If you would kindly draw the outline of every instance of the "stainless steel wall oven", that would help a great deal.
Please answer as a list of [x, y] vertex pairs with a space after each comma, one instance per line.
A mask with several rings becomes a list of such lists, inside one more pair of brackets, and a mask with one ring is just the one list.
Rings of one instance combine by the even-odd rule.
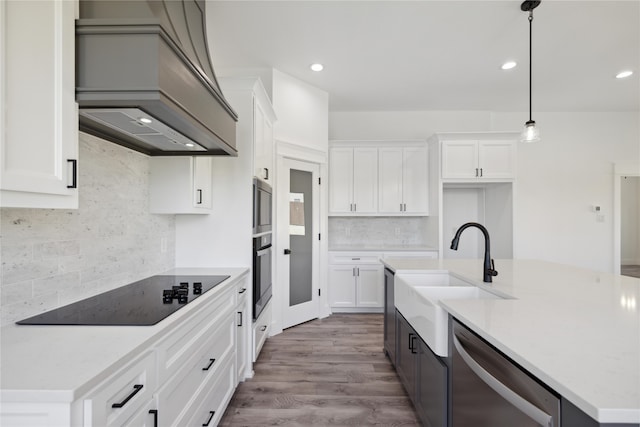
[[272, 189], [270, 185], [254, 177], [253, 184], [253, 235], [272, 231]]
[[272, 254], [271, 233], [267, 233], [253, 238], [253, 319], [256, 320], [271, 298], [272, 294]]

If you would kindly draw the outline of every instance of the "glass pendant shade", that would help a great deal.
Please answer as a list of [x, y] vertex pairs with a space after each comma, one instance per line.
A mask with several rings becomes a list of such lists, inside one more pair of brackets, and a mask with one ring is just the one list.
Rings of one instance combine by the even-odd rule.
[[525, 128], [521, 134], [520, 141], [524, 143], [529, 143], [538, 142], [540, 139], [540, 135], [539, 128], [536, 127], [535, 121], [530, 120], [525, 123]]

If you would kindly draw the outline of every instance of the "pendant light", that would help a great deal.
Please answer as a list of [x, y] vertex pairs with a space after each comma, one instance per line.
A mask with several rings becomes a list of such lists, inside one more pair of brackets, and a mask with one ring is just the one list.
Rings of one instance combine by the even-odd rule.
[[529, 20], [529, 120], [525, 123], [525, 127], [519, 141], [527, 143], [538, 142], [540, 138], [539, 128], [536, 127], [536, 123], [532, 118], [532, 32], [533, 10], [542, 2], [539, 0], [525, 0], [521, 5], [521, 10], [529, 13], [528, 22]]

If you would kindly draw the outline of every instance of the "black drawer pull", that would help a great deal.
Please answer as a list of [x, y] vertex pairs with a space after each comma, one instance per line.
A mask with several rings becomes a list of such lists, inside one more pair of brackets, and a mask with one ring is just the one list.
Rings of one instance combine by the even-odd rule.
[[240, 327], [243, 326], [243, 312], [237, 312], [239, 316], [239, 324], [236, 326]]
[[132, 399], [143, 387], [143, 385], [137, 384], [133, 386], [134, 390], [130, 395], [125, 398], [122, 402], [118, 403], [114, 403], [112, 404], [112, 408], [120, 408], [126, 405], [130, 399]]
[[246, 292], [247, 289], [246, 288], [242, 288], [239, 292], [239, 294], [244, 294], [242, 293]]
[[201, 369], [204, 371], [208, 371], [214, 363], [216, 359], [209, 359], [210, 361], [207, 367]]
[[409, 348], [411, 351], [411, 353], [415, 354], [418, 353], [414, 350], [416, 350], [415, 345], [415, 340], [417, 337], [416, 335], [412, 334], [410, 334], [409, 339]]
[[261, 327], [261, 331], [263, 332], [266, 331], [267, 327], [266, 325], [265, 325]]
[[209, 411], [210, 414], [208, 419], [206, 423], [202, 424], [203, 427], [207, 427], [211, 422], [215, 414], [215, 411]]
[[149, 414], [153, 414], [154, 418], [154, 422], [153, 425], [154, 427], [158, 427], [158, 410], [154, 409], [150, 410], [149, 409]]
[[201, 189], [197, 189], [198, 197], [198, 199], [197, 204], [202, 204], [202, 191]]
[[67, 159], [67, 162], [70, 162], [72, 166], [72, 181], [71, 185], [67, 185], [67, 188], [73, 189], [77, 188], [77, 160], [75, 159]]

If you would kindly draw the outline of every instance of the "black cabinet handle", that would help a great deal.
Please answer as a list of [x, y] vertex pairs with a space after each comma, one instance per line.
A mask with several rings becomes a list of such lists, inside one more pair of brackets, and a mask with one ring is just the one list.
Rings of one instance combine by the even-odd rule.
[[246, 288], [242, 288], [239, 292], [239, 294], [243, 294], [247, 289]]
[[77, 188], [77, 160], [75, 159], [67, 159], [67, 162], [70, 162], [72, 166], [72, 181], [71, 185], [67, 185], [67, 188]]
[[239, 324], [237, 326], [239, 327], [243, 326], [243, 313], [241, 312], [237, 312], [239, 315], [240, 321], [239, 319]]
[[158, 410], [154, 409], [150, 410], [149, 409], [149, 414], [153, 414], [154, 418], [154, 422], [153, 425], [154, 427], [158, 427]]
[[267, 180], [269, 179], [269, 170], [268, 168], [264, 168], [264, 179]]
[[265, 325], [261, 327], [261, 331], [263, 332], [266, 331], [267, 327], [266, 325]]
[[202, 424], [203, 427], [207, 427], [211, 422], [215, 414], [215, 411], [209, 411], [210, 414], [208, 419], [206, 423]]
[[201, 369], [204, 371], [208, 371], [214, 363], [216, 359], [211, 358], [211, 359], [208, 360], [210, 361], [209, 364], [204, 368]]
[[291, 250], [289, 249], [284, 249], [284, 253], [285, 255], [289, 255], [291, 254]]
[[202, 191], [201, 189], [197, 189], [198, 197], [198, 199], [197, 204], [202, 204]]
[[143, 387], [143, 385], [137, 384], [133, 386], [134, 390], [130, 395], [125, 398], [122, 402], [118, 403], [114, 403], [112, 404], [112, 408], [120, 408], [126, 405], [130, 399], [132, 399]]
[[410, 349], [412, 354], [416, 354], [418, 352], [414, 351], [416, 350], [415, 345], [415, 339], [418, 337], [414, 334], [409, 333], [409, 349]]

